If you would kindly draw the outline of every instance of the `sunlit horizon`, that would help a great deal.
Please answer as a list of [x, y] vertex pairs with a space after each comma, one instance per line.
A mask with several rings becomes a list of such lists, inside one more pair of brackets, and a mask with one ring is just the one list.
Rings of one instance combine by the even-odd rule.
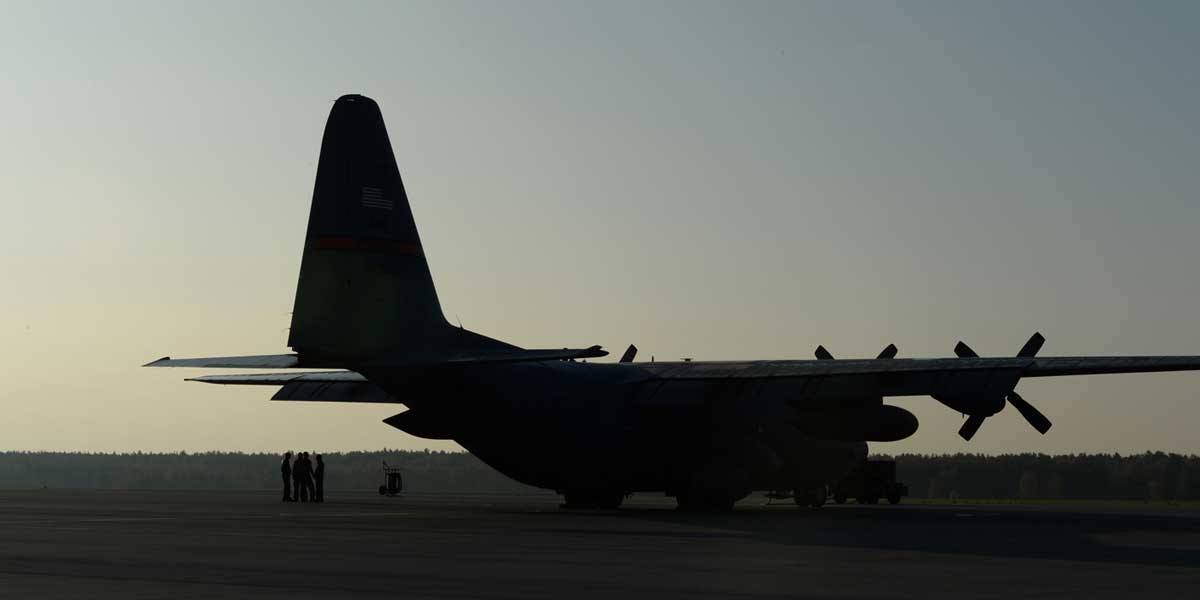
[[[175, 452], [459, 448], [453, 443], [417, 439], [380, 422], [404, 407], [269, 401], [272, 389], [184, 383], [184, 377], [224, 372], [139, 368], [155, 358], [281, 353], [285, 345], [322, 129], [333, 100], [344, 93], [366, 93], [381, 105], [446, 317], [480, 333], [528, 348], [604, 345], [612, 362], [633, 342], [641, 360], [807, 359], [819, 343], [839, 358], [872, 357], [892, 342], [904, 357], [949, 356], [960, 339], [987, 356], [1012, 356], [1035, 330], [1048, 338], [1042, 355], [1200, 355], [1200, 326], [1195, 323], [1200, 124], [1198, 4], [724, 3], [561, 3], [482, 3], [295, 5], [287, 3], [11, 4], [0, 28], [8, 92], [0, 97], [3, 115], [0, 245], [6, 292], [0, 296], [0, 363], [8, 376], [0, 396], [0, 450]], [[878, 453], [1198, 452], [1200, 373], [1026, 379], [1017, 388], [1056, 423], [1045, 437], [1031, 430], [1012, 409], [995, 416], [970, 444], [955, 435], [963, 417], [928, 398], [891, 399], [921, 419], [912, 439], [871, 446]]]

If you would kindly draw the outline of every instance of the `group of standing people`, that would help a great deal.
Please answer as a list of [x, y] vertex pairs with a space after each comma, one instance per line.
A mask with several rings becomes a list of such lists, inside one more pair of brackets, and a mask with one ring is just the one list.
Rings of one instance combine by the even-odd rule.
[[315, 455], [315, 466], [309, 458], [309, 453], [303, 452], [297, 454], [293, 462], [291, 451], [284, 453], [280, 468], [283, 482], [283, 502], [323, 502], [323, 483], [325, 467], [321, 455]]

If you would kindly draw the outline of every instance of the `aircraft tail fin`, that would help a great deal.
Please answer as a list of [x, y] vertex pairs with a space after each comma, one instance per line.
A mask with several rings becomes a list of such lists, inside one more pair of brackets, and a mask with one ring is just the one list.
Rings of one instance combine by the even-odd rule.
[[324, 132], [306, 235], [288, 344], [302, 356], [353, 360], [399, 350], [406, 352], [444, 352], [457, 345], [511, 347], [451, 326], [444, 317], [380, 110], [374, 100], [357, 94], [339, 97], [331, 111]]

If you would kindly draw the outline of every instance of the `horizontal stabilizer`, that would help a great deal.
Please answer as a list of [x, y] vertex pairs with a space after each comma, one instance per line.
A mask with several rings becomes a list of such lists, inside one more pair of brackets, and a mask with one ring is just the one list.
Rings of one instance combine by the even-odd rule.
[[[400, 367], [452, 366], [467, 366], [475, 364], [534, 361], [564, 360], [604, 356], [608, 354], [597, 345], [586, 349], [539, 350], [502, 350], [474, 356], [461, 356], [441, 360], [397, 363], [388, 365]], [[279, 373], [235, 375], [212, 375], [188, 378], [187, 381], [229, 385], [286, 385], [295, 383], [328, 384], [355, 383], [369, 383], [365, 376], [353, 371], [327, 371], [323, 372]], [[208, 367], [224, 365], [231, 366], [225, 359], [184, 359], [189, 364], [169, 365], [158, 364], [168, 359], [161, 359], [146, 366], [193, 366]], [[262, 368], [289, 368], [280, 361], [280, 365], [269, 365]], [[235, 367], [251, 366], [238, 362]], [[234, 357], [252, 359], [262, 357]], [[390, 400], [362, 400], [385, 402]]]
[[[463, 365], [489, 363], [522, 362], [581, 359], [607, 356], [607, 352], [597, 345], [581, 349], [536, 349], [528, 350], [516, 348], [493, 350], [462, 355], [427, 356], [416, 358], [390, 359], [384, 358], [375, 363], [376, 366], [405, 367], [420, 367], [444, 365]], [[318, 361], [306, 360], [295, 354], [174, 359], [167, 356], [143, 365], [147, 367], [239, 368], [274, 369], [309, 368], [333, 368], [349, 366]], [[196, 378], [195, 381], [211, 381], [205, 378]], [[269, 385], [276, 383], [263, 383]]]
[[286, 384], [272, 396], [271, 400], [292, 401], [349, 402], [374, 403], [401, 403], [397, 399], [375, 384], [367, 382], [338, 382], [334, 383], [309, 381], [294, 381]]
[[227, 375], [214, 375], [189, 378], [187, 380], [207, 383], [233, 385], [283, 385], [293, 383], [366, 383], [367, 379], [357, 372], [345, 371], [331, 371], [321, 372], [267, 374]]
[[253, 368], [258, 369], [283, 368], [302, 368], [315, 365], [302, 365], [298, 355], [294, 354], [283, 354], [279, 355], [267, 355], [173, 359], [167, 356], [143, 365], [145, 367], [185, 367], [208, 368]]
[[462, 364], [547, 361], [552, 360], [568, 360], [603, 357], [609, 354], [598, 345], [583, 349], [520, 349], [516, 348], [490, 351], [480, 354], [451, 357], [444, 361], [433, 361], [429, 364], [445, 363], [450, 364]]

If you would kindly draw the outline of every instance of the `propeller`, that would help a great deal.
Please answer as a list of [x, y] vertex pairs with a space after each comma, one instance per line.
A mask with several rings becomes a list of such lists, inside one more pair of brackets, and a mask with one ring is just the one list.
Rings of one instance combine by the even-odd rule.
[[1017, 393], [1014, 391], [1009, 393], [1006, 398], [1009, 403], [1018, 410], [1029, 424], [1042, 434], [1045, 434], [1051, 428], [1052, 424], [1048, 418], [1025, 400]]
[[961, 437], [965, 440], [971, 440], [982, 425], [986, 417], [978, 415], [973, 415], [968, 417], [958, 432]]
[[[1051, 428], [1052, 424], [1048, 418], [1022, 397], [1014, 390], [1010, 390], [1005, 397], [1007, 403], [1012, 405], [1032, 427], [1043, 435]], [[980, 415], [970, 415], [959, 430], [959, 435], [965, 440], [971, 440], [982, 425], [987, 416]], [[1045, 338], [1039, 333], [1034, 333], [1017, 354], [1017, 358], [1033, 358], [1044, 344]], [[978, 358], [978, 354], [963, 342], [959, 340], [954, 349], [955, 354], [961, 358]]]

